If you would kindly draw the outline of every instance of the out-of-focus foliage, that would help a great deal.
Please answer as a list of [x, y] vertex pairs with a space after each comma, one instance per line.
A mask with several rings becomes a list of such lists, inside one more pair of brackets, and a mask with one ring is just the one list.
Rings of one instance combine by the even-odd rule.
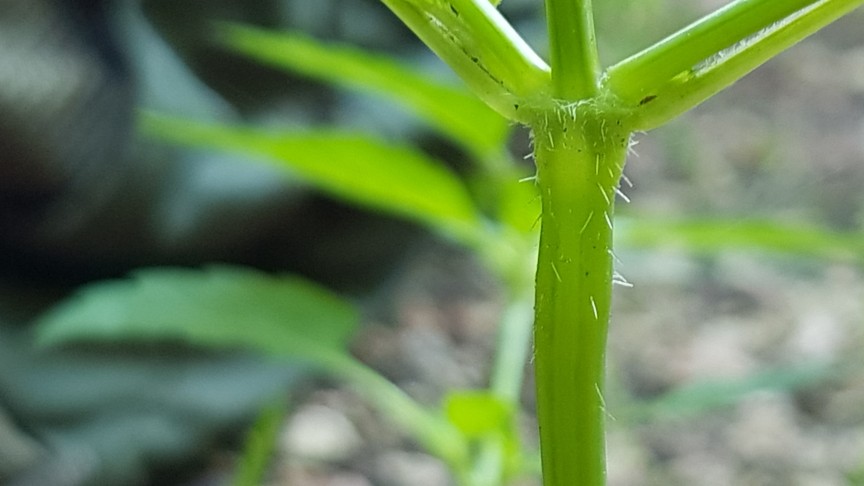
[[248, 27], [229, 25], [222, 28], [224, 42], [232, 49], [261, 62], [294, 73], [299, 73], [334, 85], [373, 93], [381, 97], [391, 99], [408, 108], [436, 129], [476, 154], [482, 155], [499, 153], [509, 131], [509, 126], [506, 120], [464, 89], [449, 86], [433, 80], [416, 69], [400, 63], [391, 58], [346, 45], [328, 45], [297, 32], [279, 33]]
[[653, 422], [664, 420], [684, 419], [707, 414], [722, 407], [734, 405], [755, 392], [764, 391], [795, 391], [840, 375], [842, 367], [821, 363], [810, 363], [801, 365], [757, 372], [751, 375], [736, 379], [699, 381], [670, 391], [650, 401], [629, 403], [614, 414], [629, 422]]
[[243, 454], [237, 466], [231, 486], [258, 486], [263, 484], [278, 442], [278, 438], [287, 408], [285, 403], [280, 401], [263, 410], [254, 424], [247, 434]]
[[211, 125], [150, 114], [142, 119], [144, 129], [167, 140], [217, 149], [235, 150], [262, 156], [263, 160], [280, 165], [330, 194], [361, 205], [417, 220], [435, 229], [470, 240], [477, 227], [479, 216], [461, 180], [441, 163], [419, 151], [408, 146], [391, 144], [368, 136], [328, 130], [295, 133], [227, 126]]
[[461, 431], [469, 437], [481, 437], [488, 434], [495, 434], [508, 427], [513, 411], [508, 403], [490, 393], [482, 391], [453, 391], [444, 399], [444, 409], [449, 420]]
[[856, 232], [842, 232], [805, 224], [785, 224], [777, 221], [759, 220], [707, 218], [695, 218], [683, 220], [645, 217], [627, 217], [617, 219], [618, 227], [617, 239], [623, 247], [644, 248], [675, 247], [693, 253], [715, 253], [733, 250], [754, 250], [774, 254], [784, 254], [829, 260], [859, 262], [864, 261], [864, 234]]
[[111, 341], [132, 339], [150, 341], [173, 340], [194, 344], [224, 348], [241, 347], [256, 349], [272, 355], [313, 360], [345, 347], [357, 323], [357, 315], [352, 306], [337, 296], [308, 281], [295, 277], [276, 277], [249, 269], [219, 266], [201, 270], [191, 270], [167, 268], [140, 270], [127, 280], [107, 281], [89, 286], [41, 318], [39, 330], [41, 343], [48, 345], [61, 342], [87, 340]]

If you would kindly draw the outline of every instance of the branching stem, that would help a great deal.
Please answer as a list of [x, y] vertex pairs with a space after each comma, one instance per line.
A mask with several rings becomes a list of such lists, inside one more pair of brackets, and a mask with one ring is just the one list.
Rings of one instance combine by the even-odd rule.
[[548, 95], [549, 67], [518, 34], [488, 0], [451, 0], [441, 1], [419, 0], [382, 0], [402, 21], [463, 79], [476, 95], [508, 119], [523, 122], [527, 121], [519, 110], [526, 100]]

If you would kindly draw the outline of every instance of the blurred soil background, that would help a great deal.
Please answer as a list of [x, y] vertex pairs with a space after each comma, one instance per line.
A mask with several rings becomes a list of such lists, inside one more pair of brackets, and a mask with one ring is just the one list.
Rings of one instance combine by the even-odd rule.
[[[822, 259], [735, 247], [698, 253], [679, 243], [639, 246], [626, 242], [627, 222], [633, 219], [765, 220], [856, 234], [864, 223], [864, 12], [859, 11], [759, 69], [723, 93], [664, 128], [641, 135], [625, 170], [634, 187], [623, 186], [632, 203], [619, 202], [618, 269], [635, 287], [616, 287], [609, 345], [609, 485], [768, 486], [839, 486], [864, 484], [864, 280], [861, 253]], [[497, 284], [471, 256], [447, 245], [430, 243], [416, 252], [380, 296], [354, 346], [355, 354], [425, 403], [436, 404], [446, 389], [484, 387], [495, 347], [495, 330], [503, 306]], [[287, 420], [270, 484], [325, 486], [439, 486], [452, 484], [443, 465], [408, 441], [352, 393], [325, 381], [299, 394]], [[608, 57], [616, 59], [673, 27], [652, 25], [652, 15], [687, 19], [675, 9], [694, 14], [725, 2], [713, 1], [695, 8], [691, 2], [653, 1], [614, 12], [598, 2], [598, 29]], [[527, 444], [536, 443], [529, 367], [522, 416]], [[617, 23], [629, 28], [601, 32]], [[530, 477], [518, 485], [540, 484]]]

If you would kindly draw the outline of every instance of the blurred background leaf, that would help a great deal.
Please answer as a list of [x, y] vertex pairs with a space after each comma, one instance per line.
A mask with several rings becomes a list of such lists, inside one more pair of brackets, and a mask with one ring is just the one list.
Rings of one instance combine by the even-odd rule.
[[491, 434], [502, 432], [508, 424], [513, 413], [511, 405], [489, 391], [450, 391], [444, 399], [444, 409], [448, 420], [458, 428], [462, 433], [471, 438], [476, 438]]
[[282, 426], [285, 416], [289, 413], [288, 405], [281, 400], [267, 407], [262, 411], [247, 435], [242, 456], [239, 460], [232, 478], [232, 486], [257, 486], [264, 484], [271, 461], [276, 454], [279, 436], [282, 430]]
[[442, 163], [409, 146], [389, 144], [371, 137], [332, 130], [310, 131], [298, 133], [199, 123], [145, 112], [142, 118], [142, 128], [148, 133], [169, 141], [213, 149], [232, 150], [262, 156], [264, 160], [290, 171], [329, 194], [363, 206], [416, 220], [434, 229], [466, 241], [472, 241], [481, 229], [480, 218], [462, 181]]
[[500, 153], [509, 131], [509, 123], [466, 90], [437, 82], [413, 66], [403, 65], [389, 56], [377, 55], [371, 52], [347, 45], [326, 44], [298, 32], [281, 33], [250, 27], [226, 24], [221, 29], [225, 44], [234, 50], [268, 65], [305, 75], [329, 84], [373, 93], [381, 97], [390, 99], [409, 108], [432, 127], [480, 157]]
[[158, 268], [136, 271], [130, 279], [105, 281], [88, 286], [41, 317], [38, 324], [39, 340], [44, 345], [85, 340], [115, 341], [119, 340], [154, 341], [175, 340], [192, 344], [227, 348], [238, 347], [252, 348], [272, 355], [313, 360], [344, 349], [357, 324], [358, 316], [352, 305], [317, 285], [296, 277], [277, 277], [242, 267], [215, 266], [201, 271], [175, 268]]
[[744, 377], [719, 380], [699, 380], [691, 384], [684, 385], [665, 393], [654, 399], [642, 401], [632, 401], [612, 413], [617, 417], [632, 423], [684, 419], [706, 414], [722, 407], [735, 405], [754, 393], [768, 391], [791, 392], [816, 384], [823, 384], [831, 378], [840, 376], [841, 372], [839, 367], [824, 363], [809, 363], [800, 365], [760, 371]]
[[634, 216], [616, 218], [616, 239], [623, 247], [636, 248], [656, 248], [671, 247], [694, 253], [715, 253], [732, 250], [754, 250], [772, 254], [785, 254], [836, 261], [864, 262], [864, 234], [848, 231], [836, 231], [805, 223], [787, 223], [765, 219], [758, 220], [722, 219], [713, 217], [681, 219]]

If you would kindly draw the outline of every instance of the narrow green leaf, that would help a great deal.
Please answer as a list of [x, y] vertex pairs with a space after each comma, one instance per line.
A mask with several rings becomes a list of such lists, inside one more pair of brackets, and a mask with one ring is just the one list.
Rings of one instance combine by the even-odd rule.
[[699, 253], [738, 249], [762, 251], [774, 254], [788, 254], [837, 260], [864, 261], [864, 234], [834, 231], [807, 224], [792, 224], [766, 220], [710, 219], [687, 219], [681, 220], [641, 217], [639, 218], [616, 218], [616, 243], [629, 247], [647, 247], [670, 246]]
[[128, 279], [109, 281], [89, 286], [42, 317], [39, 323], [39, 342], [48, 345], [74, 340], [177, 340], [197, 345], [224, 347], [248, 347], [277, 356], [302, 358], [314, 361], [322, 356], [344, 350], [358, 320], [357, 312], [350, 304], [317, 285], [297, 277], [285, 276], [277, 277], [241, 267], [216, 266], [203, 270], [157, 268], [137, 271]]
[[223, 28], [225, 43], [232, 49], [267, 64], [340, 86], [371, 92], [389, 98], [406, 106], [440, 132], [477, 154], [497, 153], [509, 132], [508, 121], [467, 91], [435, 81], [413, 68], [386, 57], [346, 45], [328, 45], [296, 32], [279, 33], [248, 27], [230, 25]]
[[[213, 347], [246, 347], [279, 357], [302, 359], [345, 381], [382, 410], [394, 421], [412, 433], [417, 440], [454, 467], [463, 467], [467, 457], [467, 446], [461, 434], [449, 423], [419, 405], [395, 385], [348, 354], [345, 349], [358, 321], [356, 309], [340, 298], [308, 281], [289, 276], [275, 277], [246, 268], [219, 266], [201, 270], [155, 268], [137, 272], [129, 279], [109, 281], [89, 286], [43, 316], [38, 324], [38, 336], [41, 344], [46, 345], [85, 340], [108, 341], [178, 341]], [[278, 419], [274, 411], [262, 417], [261, 436], [252, 439], [247, 479], [260, 470], [272, 428]]]
[[215, 149], [239, 151], [263, 157], [267, 161], [298, 175], [313, 185], [334, 196], [375, 209], [413, 219], [463, 241], [472, 242], [480, 230], [480, 218], [465, 187], [459, 178], [441, 163], [408, 146], [391, 145], [371, 137], [334, 131], [313, 131], [301, 133], [276, 133], [259, 129], [214, 125], [144, 113], [141, 122], [146, 132], [169, 141]]
[[793, 367], [762, 371], [737, 379], [719, 380], [698, 382], [675, 389], [653, 400], [634, 404], [622, 411], [612, 413], [636, 421], [653, 421], [665, 419], [678, 419], [695, 416], [718, 408], [735, 404], [754, 392], [763, 391], [790, 391], [803, 388], [838, 375], [840, 371], [837, 367], [822, 363], [816, 364], [812, 363]]
[[286, 412], [286, 405], [282, 400], [264, 409], [248, 433], [243, 451], [233, 475], [232, 486], [259, 486], [265, 483], [265, 477], [268, 467], [276, 449], [277, 441]]

